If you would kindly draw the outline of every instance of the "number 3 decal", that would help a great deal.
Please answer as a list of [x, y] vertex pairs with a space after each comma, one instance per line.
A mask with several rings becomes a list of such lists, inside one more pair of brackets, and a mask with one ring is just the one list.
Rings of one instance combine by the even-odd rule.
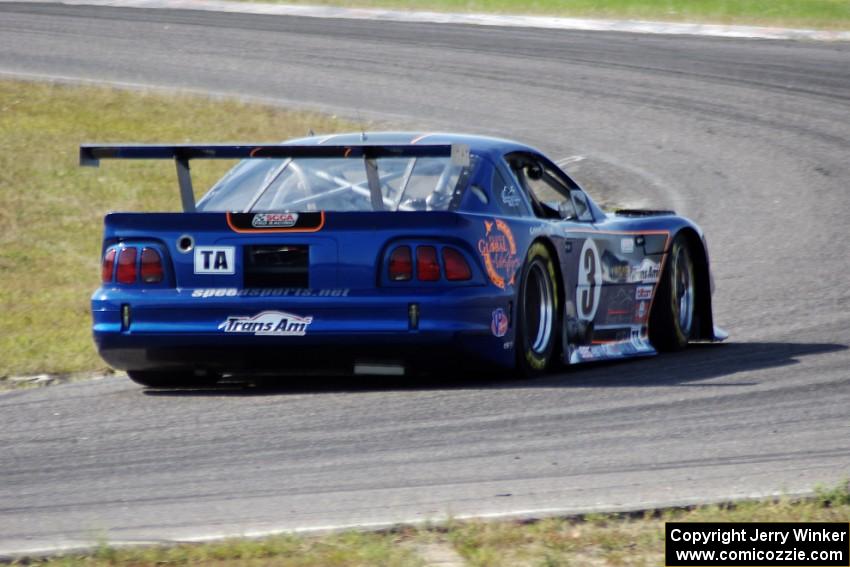
[[576, 290], [576, 302], [578, 309], [578, 318], [584, 320], [593, 320], [595, 316], [599, 303], [601, 293], [602, 275], [600, 266], [598, 249], [592, 239], [588, 238], [584, 243], [579, 258], [578, 284]]

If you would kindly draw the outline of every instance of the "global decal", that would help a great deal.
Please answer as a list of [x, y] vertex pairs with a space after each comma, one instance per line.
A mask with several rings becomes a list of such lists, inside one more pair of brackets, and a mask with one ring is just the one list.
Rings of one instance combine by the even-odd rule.
[[251, 222], [252, 226], [256, 228], [265, 228], [269, 227], [280, 228], [287, 228], [292, 227], [297, 223], [298, 217], [298, 213], [256, 213]]
[[521, 263], [517, 255], [517, 246], [511, 229], [505, 222], [499, 219], [491, 221], [484, 221], [485, 227], [485, 236], [478, 241], [478, 250], [484, 261], [487, 274], [491, 282], [502, 290], [515, 284], [516, 273]]
[[508, 317], [503, 308], [497, 308], [492, 313], [491, 328], [492, 334], [496, 337], [503, 337], [506, 335], [508, 328]]
[[232, 333], [249, 334], [259, 336], [304, 336], [313, 320], [312, 316], [304, 317], [280, 311], [265, 311], [252, 316], [230, 316], [217, 327], [225, 333]]

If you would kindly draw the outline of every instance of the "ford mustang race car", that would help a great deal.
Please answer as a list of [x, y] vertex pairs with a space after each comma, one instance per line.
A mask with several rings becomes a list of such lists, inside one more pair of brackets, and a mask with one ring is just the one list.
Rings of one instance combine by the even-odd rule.
[[[175, 161], [183, 209], [181, 213], [110, 213], [105, 218], [101, 284], [92, 297], [94, 340], [103, 359], [141, 384], [157, 388], [208, 385], [226, 376], [289, 375], [311, 371], [401, 375], [419, 368], [496, 368], [533, 376], [557, 364], [644, 356], [685, 347], [689, 341], [721, 341], [726, 334], [713, 325], [709, 260], [703, 233], [694, 223], [669, 211], [625, 210], [607, 214], [561, 169], [535, 149], [515, 142], [476, 136], [396, 133], [354, 134], [303, 138], [277, 145], [80, 146], [81, 165], [98, 165], [101, 159], [166, 159]], [[189, 168], [192, 159], [238, 159], [242, 160], [195, 203]]]

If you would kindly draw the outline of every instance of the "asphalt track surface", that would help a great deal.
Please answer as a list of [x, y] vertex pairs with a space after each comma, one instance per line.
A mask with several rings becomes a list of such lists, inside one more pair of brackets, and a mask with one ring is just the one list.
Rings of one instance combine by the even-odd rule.
[[568, 168], [604, 201], [671, 207], [699, 222], [708, 233], [716, 279], [715, 319], [732, 333], [731, 342], [641, 361], [584, 367], [534, 380], [471, 380], [460, 375], [428, 380], [312, 379], [267, 388], [148, 393], [121, 378], [0, 394], [0, 553], [110, 541], [152, 541], [430, 519], [469, 515], [530, 515], [638, 508], [810, 490], [818, 483], [833, 484], [850, 475], [850, 223], [850, 44], [714, 39], [237, 15], [0, 3], [0, 72], [182, 88], [263, 98], [413, 127], [504, 135], [530, 142], [555, 157], [584, 156]]

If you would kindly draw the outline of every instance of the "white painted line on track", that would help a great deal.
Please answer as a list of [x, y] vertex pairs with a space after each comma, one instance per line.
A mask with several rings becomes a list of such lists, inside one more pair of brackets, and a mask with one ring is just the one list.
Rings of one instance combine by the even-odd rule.
[[563, 167], [567, 165], [577, 163], [582, 161], [586, 159], [585, 156], [577, 155], [569, 156], [556, 160], [555, 163], [557, 165]]
[[[310, 103], [286, 98], [248, 95], [233, 91], [215, 90], [197, 87], [174, 86], [117, 80], [105, 78], [96, 79], [71, 75], [26, 72], [13, 69], [0, 68], [0, 78], [28, 81], [46, 81], [61, 84], [91, 86], [106, 86], [133, 91], [154, 92], [172, 95], [185, 95], [205, 97], [215, 99], [237, 100], [242, 102], [315, 112], [344, 117], [350, 120], [366, 118], [377, 122], [386, 121], [409, 121], [416, 118], [410, 115], [375, 112], [364, 113], [347, 107]], [[0, 0], [1, 3], [9, 0]]]
[[806, 498], [814, 495], [814, 491], [788, 492], [771, 491], [763, 493], [734, 493], [723, 499], [698, 497], [660, 502], [640, 502], [630, 505], [616, 506], [595, 505], [570, 508], [535, 508], [501, 512], [457, 514], [440, 514], [427, 518], [419, 517], [387, 521], [346, 523], [288, 528], [247, 529], [228, 531], [213, 531], [196, 535], [163, 539], [129, 540], [111, 540], [95, 544], [83, 541], [66, 539], [64, 544], [30, 542], [28, 547], [11, 550], [0, 549], [0, 561], [8, 561], [24, 557], [36, 558], [64, 554], [89, 552], [106, 543], [113, 548], [147, 546], [166, 546], [184, 543], [206, 543], [235, 538], [260, 539], [284, 534], [307, 535], [319, 535], [344, 531], [381, 531], [401, 525], [425, 526], [452, 520], [535, 520], [544, 518], [580, 516], [593, 513], [640, 513], [651, 510], [682, 508], [731, 502], [766, 500], [776, 498]]
[[608, 31], [632, 33], [761, 39], [782, 39], [828, 41], [850, 41], [850, 31], [778, 28], [772, 27], [673, 22], [571, 18], [544, 16], [468, 13], [451, 13], [301, 5], [271, 4], [222, 0], [22, 0], [27, 2], [156, 9], [195, 10], [249, 14], [274, 15], [416, 23], [456, 24], [584, 31]]

